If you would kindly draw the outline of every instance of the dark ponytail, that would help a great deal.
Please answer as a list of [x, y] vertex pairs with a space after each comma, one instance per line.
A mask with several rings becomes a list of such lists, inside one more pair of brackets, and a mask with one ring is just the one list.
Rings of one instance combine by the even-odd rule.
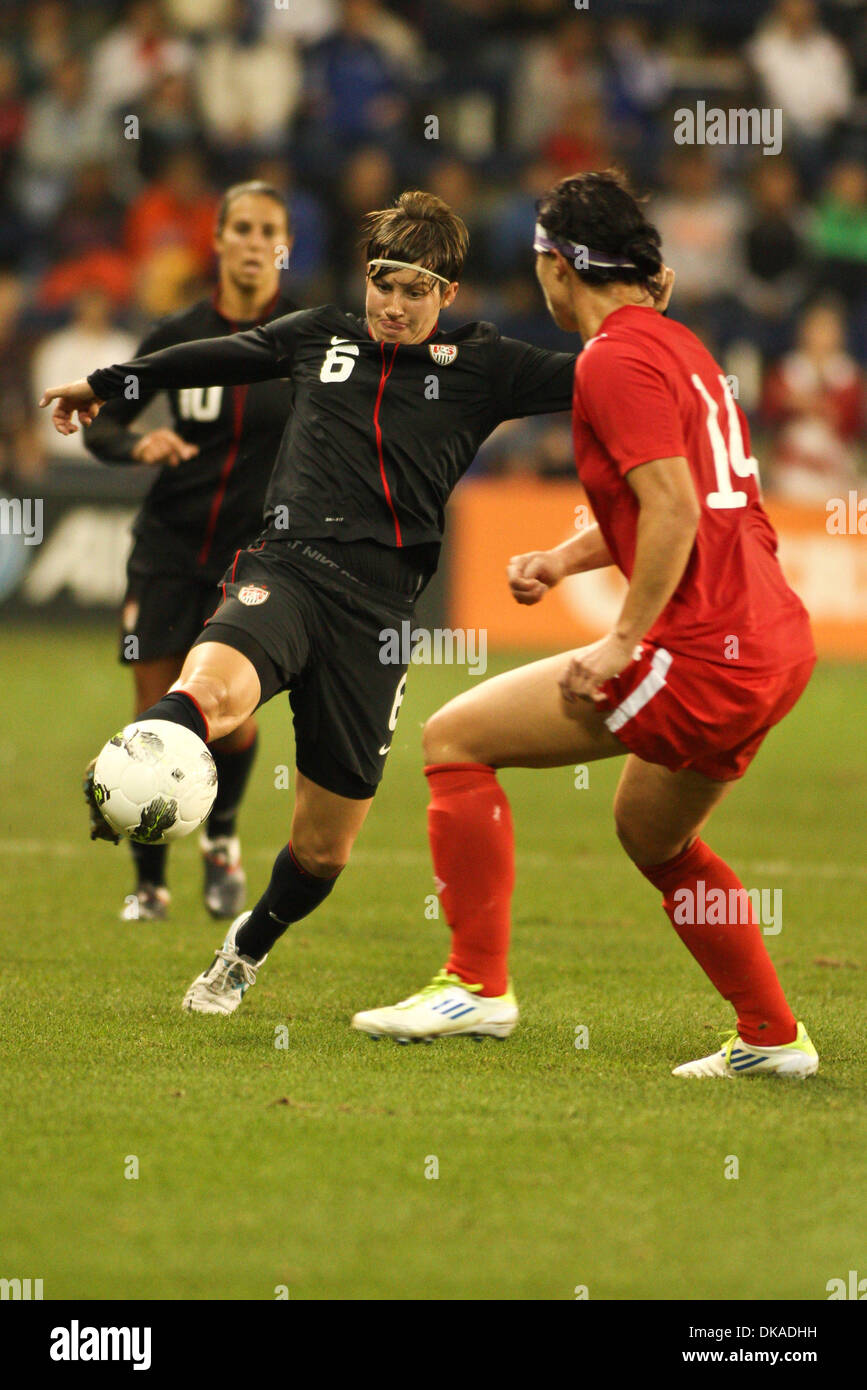
[[656, 299], [661, 292], [660, 277], [663, 266], [660, 234], [645, 217], [639, 202], [630, 190], [625, 177], [620, 171], [612, 169], [598, 173], [586, 173], [562, 179], [537, 204], [537, 218], [546, 232], [600, 254], [632, 261], [633, 266], [576, 268], [576, 273], [589, 285], [600, 286], [617, 282], [644, 286]]

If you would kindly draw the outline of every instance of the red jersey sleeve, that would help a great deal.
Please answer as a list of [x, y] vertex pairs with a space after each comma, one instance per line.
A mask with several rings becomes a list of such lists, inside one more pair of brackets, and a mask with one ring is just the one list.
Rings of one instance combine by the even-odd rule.
[[576, 415], [583, 419], [624, 475], [637, 466], [661, 458], [686, 457], [684, 434], [677, 403], [663, 371], [629, 344], [602, 337], [591, 341], [580, 355], [576, 366], [573, 408]]

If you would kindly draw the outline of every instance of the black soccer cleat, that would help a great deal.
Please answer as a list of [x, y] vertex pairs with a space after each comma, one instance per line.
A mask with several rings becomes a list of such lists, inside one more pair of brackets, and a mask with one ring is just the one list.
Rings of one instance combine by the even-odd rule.
[[109, 825], [103, 816], [99, 808], [99, 799], [94, 777], [94, 771], [96, 759], [92, 759], [85, 770], [82, 786], [90, 817], [90, 840], [103, 839], [115, 844], [120, 843], [121, 837]]

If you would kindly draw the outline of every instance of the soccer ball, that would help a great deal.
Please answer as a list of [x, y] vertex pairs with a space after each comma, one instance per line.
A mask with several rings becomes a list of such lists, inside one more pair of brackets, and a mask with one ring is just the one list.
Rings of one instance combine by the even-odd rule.
[[203, 741], [189, 729], [169, 721], [154, 719], [128, 724], [105, 745], [95, 762], [93, 788], [97, 805], [106, 822], [117, 833], [139, 844], [164, 844], [187, 835], [199, 827], [210, 812], [217, 792], [217, 773], [214, 759]]

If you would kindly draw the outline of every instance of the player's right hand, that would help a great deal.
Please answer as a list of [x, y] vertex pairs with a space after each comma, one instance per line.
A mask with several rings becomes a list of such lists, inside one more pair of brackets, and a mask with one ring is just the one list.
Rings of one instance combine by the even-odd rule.
[[513, 597], [518, 604], [529, 605], [537, 603], [544, 597], [548, 590], [556, 585], [565, 575], [563, 560], [553, 551], [535, 551], [511, 557], [507, 567], [508, 584]]
[[103, 402], [96, 397], [86, 379], [60, 386], [46, 389], [39, 402], [39, 407], [43, 408], [56, 401], [52, 416], [55, 428], [61, 435], [71, 435], [79, 430], [73, 419], [77, 411], [79, 422], [83, 425], [88, 425], [96, 418]]
[[159, 428], [144, 435], [139, 439], [132, 451], [133, 457], [136, 461], [152, 466], [167, 465], [173, 467], [198, 454], [199, 450], [197, 446], [186, 441], [171, 429]]

